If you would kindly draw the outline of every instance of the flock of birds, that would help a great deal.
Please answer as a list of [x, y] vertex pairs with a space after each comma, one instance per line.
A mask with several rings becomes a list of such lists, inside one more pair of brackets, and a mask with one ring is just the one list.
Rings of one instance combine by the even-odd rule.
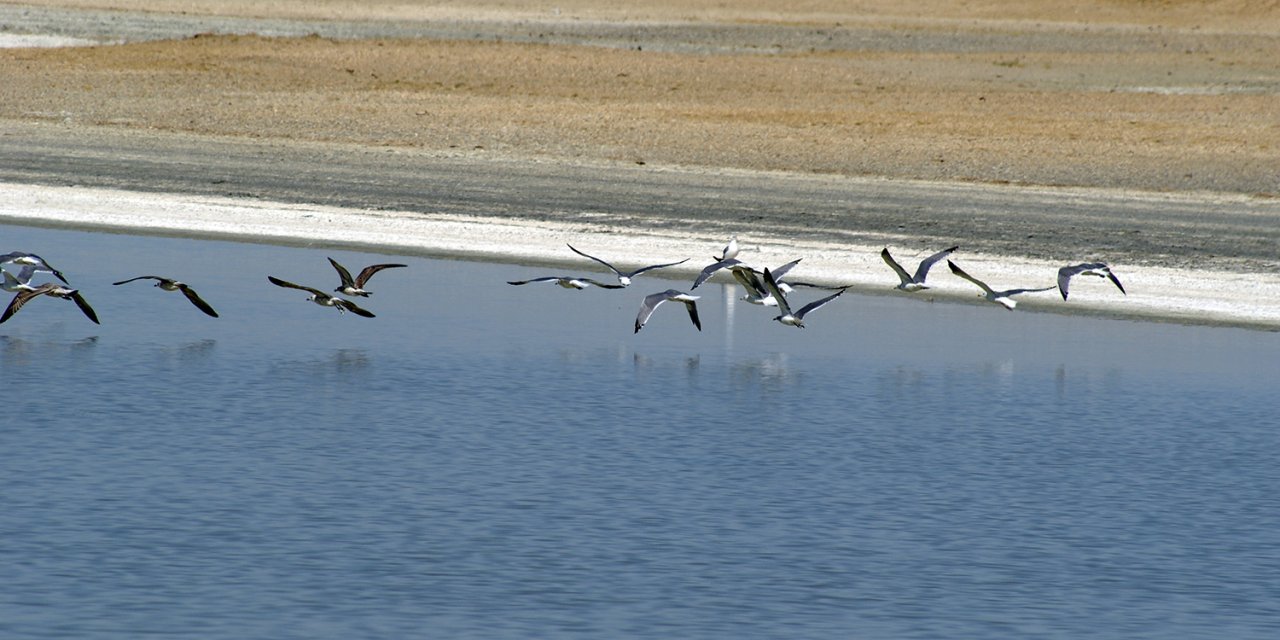
[[[714, 262], [701, 270], [688, 290], [695, 290], [719, 271], [727, 269], [746, 292], [740, 299], [752, 304], [778, 308], [779, 314], [772, 319], [785, 325], [804, 329], [806, 316], [836, 299], [851, 285], [829, 286], [783, 279], [800, 262], [799, 258], [774, 269], [759, 270], [737, 259], [740, 249], [737, 236], [731, 238]], [[1065, 266], [1058, 270], [1057, 285], [1048, 287], [994, 290], [984, 282], [968, 274], [947, 257], [960, 248], [954, 246], [929, 256], [920, 262], [914, 273], [910, 273], [884, 248], [879, 255], [900, 279], [897, 289], [908, 292], [915, 292], [930, 288], [925, 281], [934, 264], [944, 259], [954, 274], [978, 286], [984, 299], [1013, 311], [1017, 303], [1012, 297], [1021, 294], [1057, 289], [1065, 301], [1068, 297], [1070, 279], [1078, 275], [1106, 277], [1123, 293], [1127, 294], [1121, 282], [1104, 262], [1093, 262]], [[548, 276], [507, 283], [513, 285], [547, 282], [569, 289], [581, 290], [591, 286], [609, 289], [619, 289], [629, 286], [633, 278], [645, 272], [680, 265], [688, 260], [647, 266], [630, 271], [623, 271], [603, 259], [590, 255], [568, 245], [573, 252], [598, 263], [612, 271], [617, 278], [618, 284], [605, 283], [588, 277], [570, 276]], [[648, 321], [656, 309], [666, 302], [680, 302], [684, 304], [693, 325], [700, 331], [701, 327], [696, 301], [701, 297], [676, 288], [647, 295], [643, 300], [634, 324], [634, 332], [638, 333]], [[787, 296], [797, 287], [833, 290], [836, 292], [794, 309]]]
[[[700, 271], [689, 290], [695, 290], [718, 272], [727, 269], [746, 292], [741, 299], [754, 305], [777, 308], [779, 314], [772, 319], [785, 325], [804, 329], [806, 316], [841, 296], [851, 285], [831, 286], [787, 280], [786, 276], [801, 260], [795, 260], [773, 269], [758, 270], [737, 259], [741, 248], [735, 235], [711, 263]], [[1122, 284], [1106, 263], [1097, 262], [1068, 265], [1058, 270], [1056, 286], [996, 290], [961, 269], [948, 257], [959, 248], [954, 246], [924, 258], [913, 273], [909, 272], [884, 248], [880, 255], [901, 281], [895, 288], [907, 292], [917, 292], [929, 288], [926, 279], [932, 267], [945, 258], [952, 273], [976, 285], [985, 299], [1011, 310], [1017, 306], [1013, 296], [1056, 289], [1067, 300], [1070, 280], [1078, 275], [1108, 278], [1122, 293], [1126, 293]], [[96, 313], [77, 289], [72, 288], [63, 273], [36, 254], [17, 251], [0, 256], [3, 289], [15, 294], [0, 318], [0, 325], [7, 321], [32, 299], [42, 296], [71, 300], [93, 323], [100, 323]], [[372, 276], [385, 269], [407, 267], [403, 264], [376, 264], [363, 268], [355, 278], [342, 264], [328, 258], [339, 277], [339, 285], [332, 293], [268, 276], [268, 282], [280, 287], [305, 291], [311, 294], [306, 300], [371, 319], [375, 315], [352, 301], [334, 294], [363, 298], [371, 294], [365, 287]], [[616, 285], [580, 276], [550, 276], [507, 282], [516, 286], [534, 283], [553, 283], [563, 288], [580, 290], [593, 286], [606, 289], [620, 289], [630, 286], [633, 278], [647, 272], [683, 264], [688, 259], [625, 271], [602, 259], [585, 253], [568, 244], [570, 250], [609, 269], [617, 279]], [[701, 325], [696, 302], [701, 297], [676, 289], [668, 289], [644, 297], [634, 323], [634, 332], [639, 333], [658, 307], [667, 302], [679, 302], [684, 305], [693, 325], [700, 331]], [[218, 318], [218, 313], [187, 284], [167, 277], [143, 275], [112, 283], [116, 286], [142, 280], [153, 280], [160, 290], [181, 292], [191, 304], [208, 316]], [[788, 297], [798, 287], [836, 291], [795, 309]], [[37, 273], [49, 273], [61, 282], [30, 283]], [[14, 265], [20, 268], [15, 275], [3, 266]]]

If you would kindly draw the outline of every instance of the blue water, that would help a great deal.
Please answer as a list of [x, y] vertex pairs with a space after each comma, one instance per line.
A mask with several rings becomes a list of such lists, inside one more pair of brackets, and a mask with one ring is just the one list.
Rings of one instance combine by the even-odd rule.
[[[641, 296], [679, 284], [642, 275], [629, 290], [566, 291], [550, 285], [511, 287], [504, 281], [568, 271], [333, 250], [1, 227], [2, 251], [35, 250], [64, 271], [103, 318], [96, 327], [69, 302], [38, 298], [0, 328], [0, 358], [7, 399], [0, 446], [0, 638], [846, 638], [1273, 638], [1280, 632], [1280, 422], [1275, 412], [1280, 334], [1015, 312], [989, 306], [928, 304], [910, 296], [845, 296], [811, 315], [806, 330], [783, 327], [718, 284], [704, 286], [700, 334], [678, 306], [663, 306], [638, 336], [630, 330]], [[353, 268], [393, 260], [411, 265], [373, 278], [372, 319], [339, 314], [265, 282], [267, 274], [327, 289], [337, 285], [326, 255]], [[208, 319], [179, 296], [138, 283], [112, 288], [110, 282], [147, 273], [189, 281], [223, 316]]]

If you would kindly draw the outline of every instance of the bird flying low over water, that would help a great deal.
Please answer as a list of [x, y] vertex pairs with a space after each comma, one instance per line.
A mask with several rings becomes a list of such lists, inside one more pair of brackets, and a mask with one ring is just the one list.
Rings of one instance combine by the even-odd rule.
[[0, 324], [5, 322], [22, 308], [27, 302], [36, 297], [44, 295], [73, 301], [88, 318], [96, 324], [100, 324], [95, 312], [81, 295], [78, 290], [69, 288], [55, 283], [48, 283], [35, 287], [27, 287], [17, 292], [8, 306], [0, 317]]
[[[759, 272], [744, 264], [737, 264], [730, 267], [731, 272], [734, 277], [746, 290], [746, 295], [739, 298], [750, 303], [765, 306], [777, 306], [777, 301], [766, 287], [760, 277]], [[800, 262], [798, 258], [771, 271], [778, 289], [785, 294], [791, 292], [791, 286], [782, 280], [783, 276]]]
[[619, 289], [624, 288], [624, 285], [603, 283], [589, 278], [585, 278], [565, 276], [547, 276], [521, 281], [508, 281], [508, 284], [520, 286], [531, 283], [544, 282], [553, 282], [562, 288], [580, 290], [593, 286], [608, 289]]
[[16, 276], [7, 271], [0, 269], [3, 278], [3, 282], [0, 286], [3, 290], [10, 292], [16, 292], [35, 288], [29, 284], [36, 270], [34, 266], [25, 264]]
[[599, 258], [590, 255], [578, 250], [571, 245], [566, 245], [577, 254], [592, 260], [604, 266], [613, 272], [618, 279], [620, 285], [624, 287], [629, 286], [632, 279], [640, 274], [648, 271], [682, 264], [688, 260], [687, 258], [678, 262], [646, 266], [632, 271], [626, 272], [621, 271], [611, 264]]
[[1107, 264], [1100, 262], [1086, 263], [1062, 267], [1058, 272], [1057, 285], [1064, 301], [1067, 300], [1069, 281], [1074, 275], [1087, 275], [1108, 278], [1123, 294], [1128, 295], [1119, 279], [1114, 275]]
[[982, 296], [988, 301], [1002, 305], [1008, 310], [1013, 310], [1018, 303], [1011, 296], [1027, 293], [1047, 291], [1056, 287], [1033, 288], [1029, 289], [1025, 288], [996, 291], [983, 282], [966, 273], [952, 261], [948, 260], [948, 265], [951, 271], [958, 276], [971, 282], [983, 290]]
[[657, 307], [668, 301], [675, 301], [684, 303], [692, 322], [697, 329], [701, 332], [701, 325], [696, 306], [696, 301], [700, 297], [672, 289], [663, 292], [652, 294], [645, 297], [635, 321], [634, 332], [638, 333], [647, 322], [649, 318]]
[[340, 286], [333, 291], [352, 296], [367, 297], [372, 293], [365, 290], [364, 286], [372, 276], [383, 269], [406, 267], [408, 266], [403, 264], [377, 264], [366, 267], [353, 279], [349, 271], [343, 266], [331, 258], [327, 258], [338, 273], [341, 281]]
[[766, 289], [771, 293], [776, 302], [781, 314], [772, 319], [785, 325], [794, 326], [798, 328], [804, 328], [804, 316], [823, 306], [845, 293], [845, 289], [841, 289], [836, 293], [808, 304], [798, 310], [793, 312], [771, 271], [767, 267], [764, 271], [764, 281]]
[[121, 285], [138, 280], [149, 279], [157, 281], [154, 286], [165, 291], [180, 291], [194, 306], [207, 315], [214, 317], [219, 317], [217, 313], [209, 304], [199, 297], [195, 291], [186, 284], [172, 279], [150, 275], [136, 277], [121, 281], [112, 283], [114, 285]]
[[355, 314], [363, 317], [374, 318], [374, 314], [358, 306], [354, 303], [314, 288], [304, 286], [285, 281], [268, 275], [268, 280], [277, 286], [307, 291], [312, 294], [307, 300], [321, 306], [335, 307], [341, 312], [350, 311]]
[[0, 256], [0, 265], [12, 263], [22, 265], [29, 265], [33, 267], [35, 271], [51, 273], [65, 284], [70, 284], [61, 272], [51, 266], [42, 258], [35, 254], [25, 252], [15, 251]]
[[880, 255], [885, 262], [893, 269], [900, 279], [901, 283], [895, 287], [904, 291], [913, 292], [929, 288], [924, 282], [931, 267], [938, 261], [946, 257], [958, 249], [958, 245], [944, 250], [936, 253], [926, 258], [920, 262], [914, 274], [909, 274], [891, 255], [887, 247], [883, 249]]

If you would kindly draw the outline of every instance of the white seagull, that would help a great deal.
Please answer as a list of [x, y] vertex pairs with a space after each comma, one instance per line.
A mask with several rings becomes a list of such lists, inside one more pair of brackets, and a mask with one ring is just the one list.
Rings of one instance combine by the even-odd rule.
[[1057, 281], [1058, 288], [1064, 301], [1067, 300], [1069, 281], [1074, 275], [1087, 275], [1108, 278], [1124, 295], [1128, 294], [1119, 280], [1105, 263], [1097, 262], [1095, 263], [1086, 263], [1062, 267], [1058, 272]]
[[73, 301], [88, 318], [96, 324], [100, 324], [95, 312], [77, 290], [62, 286], [56, 283], [47, 283], [36, 287], [28, 287], [18, 291], [8, 306], [0, 317], [0, 324], [5, 322], [16, 313], [30, 300], [41, 295], [45, 295]]
[[722, 251], [720, 256], [713, 256], [713, 260], [722, 261], [732, 259], [738, 255], [739, 251], [738, 241], [736, 235], [733, 235]]
[[364, 289], [365, 284], [375, 274], [383, 269], [403, 267], [408, 266], [403, 264], [377, 264], [366, 267], [353, 279], [348, 270], [332, 258], [327, 258], [338, 273], [341, 281], [340, 286], [333, 291], [351, 296], [367, 297], [372, 293]]
[[15, 251], [0, 256], [0, 265], [11, 263], [22, 265], [29, 265], [34, 267], [35, 271], [39, 271], [51, 273], [65, 284], [70, 284], [60, 271], [52, 267], [42, 258], [35, 254], [25, 252]]
[[595, 286], [607, 289], [619, 289], [625, 286], [618, 284], [610, 284], [604, 283], [588, 278], [564, 276], [547, 276], [521, 281], [507, 281], [511, 285], [522, 285], [539, 282], [552, 282], [561, 287], [568, 289], [582, 290], [590, 286]]
[[796, 311], [792, 311], [789, 304], [770, 270], [767, 267], [764, 271], [764, 281], [766, 289], [771, 293], [776, 302], [781, 314], [773, 319], [785, 325], [794, 326], [798, 328], [804, 328], [803, 320], [806, 315], [830, 302], [844, 293], [845, 289], [840, 290], [834, 294], [810, 303]]
[[570, 249], [578, 254], [601, 264], [613, 272], [616, 276], [621, 286], [625, 287], [630, 285], [631, 279], [642, 273], [653, 270], [678, 265], [689, 260], [687, 258], [678, 262], [646, 266], [629, 272], [624, 272], [618, 269], [611, 264], [601, 259], [582, 252], [567, 244]]
[[676, 301], [684, 303], [692, 322], [697, 329], [701, 332], [701, 325], [695, 301], [700, 298], [674, 289], [670, 289], [663, 292], [652, 294], [645, 297], [635, 321], [634, 332], [638, 333], [658, 306], [668, 301]]
[[168, 278], [151, 275], [145, 275], [117, 282], [111, 283], [116, 286], [139, 280], [149, 279], [158, 281], [154, 286], [165, 291], [180, 291], [194, 306], [207, 315], [214, 317], [219, 317], [217, 312], [206, 302], [198, 296], [196, 292], [185, 283]]
[[277, 286], [307, 291], [313, 295], [306, 299], [318, 305], [337, 308], [342, 313], [349, 311], [363, 317], [374, 318], [374, 314], [358, 306], [354, 303], [314, 288], [299, 285], [276, 278], [268, 275], [268, 280]]
[[984, 298], [988, 301], [1002, 305], [1008, 310], [1013, 310], [1018, 303], [1011, 296], [1028, 293], [1052, 290], [1056, 287], [1034, 288], [1025, 288], [996, 291], [983, 282], [966, 273], [950, 260], [947, 260], [950, 270], [956, 275], [973, 283], [982, 289]]
[[920, 262], [914, 275], [909, 274], [890, 254], [887, 247], [883, 249], [880, 255], [885, 262], [893, 269], [900, 279], [901, 283], [895, 287], [897, 289], [909, 292], [914, 292], [929, 288], [925, 283], [928, 272], [935, 263], [957, 250], [957, 245], [929, 256]]

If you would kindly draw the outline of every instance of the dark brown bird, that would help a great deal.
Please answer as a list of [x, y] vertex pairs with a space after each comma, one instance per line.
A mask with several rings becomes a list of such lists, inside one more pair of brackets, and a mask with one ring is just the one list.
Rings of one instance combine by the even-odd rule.
[[350, 296], [367, 297], [372, 293], [365, 290], [364, 286], [372, 276], [383, 269], [392, 268], [407, 267], [403, 264], [378, 264], [369, 266], [362, 269], [358, 276], [353, 279], [349, 271], [334, 259], [327, 258], [338, 273], [341, 280], [341, 286], [335, 289], [335, 292]]
[[73, 301], [89, 319], [95, 323], [100, 324], [95, 312], [77, 290], [54, 283], [47, 283], [36, 287], [26, 287], [18, 291], [0, 318], [0, 324], [5, 322], [16, 313], [30, 300], [41, 295], [45, 295]]

